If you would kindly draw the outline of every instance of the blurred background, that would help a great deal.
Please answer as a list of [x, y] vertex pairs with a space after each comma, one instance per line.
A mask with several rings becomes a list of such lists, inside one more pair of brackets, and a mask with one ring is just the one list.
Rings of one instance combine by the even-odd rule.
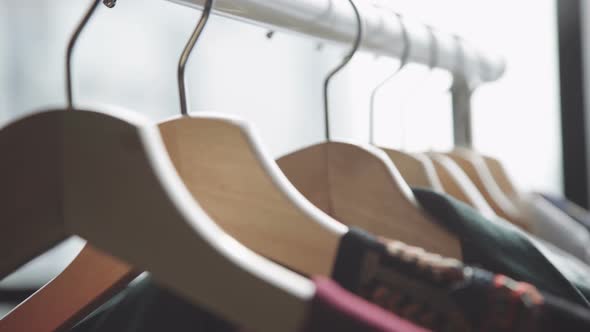
[[[500, 158], [521, 189], [565, 194], [583, 206], [587, 206], [587, 163], [581, 41], [589, 30], [579, 16], [584, 2], [547, 0], [494, 1], [474, 0], [397, 0], [383, 2], [402, 14], [445, 31], [455, 33], [476, 44], [504, 56], [508, 64], [505, 75], [498, 81], [481, 87], [474, 96], [474, 147], [483, 153]], [[279, 33], [268, 39], [266, 29], [214, 15], [193, 55], [188, 70], [190, 111], [213, 111], [237, 115], [247, 120], [254, 126], [270, 154], [275, 157], [323, 140], [322, 82], [327, 72], [338, 63], [350, 46], [325, 44], [321, 47], [309, 38]], [[163, 0], [120, 0], [114, 9], [101, 8], [80, 40], [74, 59], [75, 100], [78, 105], [110, 104], [129, 109], [157, 121], [180, 113], [175, 72], [178, 58], [201, 12]], [[0, 0], [0, 124], [48, 106], [63, 106], [65, 102], [64, 79], [65, 42], [90, 1], [54, 0]], [[452, 125], [449, 75], [418, 65], [408, 65], [385, 89], [377, 103], [376, 135], [379, 145], [418, 151], [430, 149], [443, 150], [452, 148]], [[331, 91], [333, 109], [331, 127], [335, 138], [367, 142], [369, 127], [369, 97], [373, 88], [400, 65], [397, 60], [378, 57], [369, 53], [360, 53], [344, 73], [338, 76]], [[0, 283], [4, 297], [15, 301], [64, 267], [75, 254], [81, 242], [74, 240], [58, 248], [51, 259], [40, 260]]]

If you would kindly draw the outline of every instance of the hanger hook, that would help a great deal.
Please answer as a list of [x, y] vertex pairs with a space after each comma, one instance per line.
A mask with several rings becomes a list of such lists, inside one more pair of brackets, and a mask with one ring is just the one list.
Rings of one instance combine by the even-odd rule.
[[[77, 26], [68, 43], [66, 54], [66, 93], [67, 109], [73, 110], [73, 93], [72, 64], [72, 60], [73, 52], [77, 43], [78, 39], [82, 32], [100, 4], [101, 0], [95, 0], [89, 8], [84, 16], [80, 22]], [[104, 5], [109, 8], [113, 8], [116, 4], [116, 0], [103, 0]]]
[[328, 101], [329, 93], [329, 86], [333, 77], [343, 69], [348, 64], [359, 49], [362, 41], [363, 33], [363, 24], [361, 16], [357, 6], [353, 0], [348, 0], [352, 7], [355, 15], [357, 26], [356, 36], [351, 50], [344, 58], [341, 64], [336, 67], [329, 73], [324, 82], [323, 93], [324, 104], [325, 126], [325, 130], [326, 140], [330, 142], [331, 136], [329, 121], [329, 99]]
[[374, 144], [374, 131], [375, 109], [375, 102], [377, 94], [381, 89], [383, 87], [392, 79], [407, 65], [409, 58], [411, 50], [411, 43], [407, 29], [403, 21], [402, 15], [398, 13], [394, 13], [400, 23], [402, 33], [403, 43], [403, 49], [402, 54], [400, 58], [400, 64], [395, 71], [382, 81], [375, 87], [371, 94], [370, 105], [369, 137], [370, 144]]
[[179, 90], [181, 111], [181, 115], [188, 116], [188, 107], [186, 85], [185, 77], [186, 65], [193, 50], [207, 23], [214, 5], [214, 0], [206, 0], [203, 11], [198, 23], [194, 31], [186, 45], [181, 55], [178, 66], [178, 71], [177, 75]]

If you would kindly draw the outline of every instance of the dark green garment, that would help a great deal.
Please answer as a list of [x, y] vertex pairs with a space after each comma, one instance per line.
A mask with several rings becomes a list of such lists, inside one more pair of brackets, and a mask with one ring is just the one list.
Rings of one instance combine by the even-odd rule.
[[584, 306], [590, 306], [587, 299], [590, 295], [590, 274], [586, 280], [580, 277], [574, 278], [569, 274], [567, 278], [563, 267], [570, 263], [561, 255], [546, 255], [550, 249], [539, 250], [540, 243], [534, 243], [526, 234], [504, 220], [491, 221], [485, 218], [475, 210], [463, 203], [447, 195], [442, 195], [432, 191], [423, 189], [413, 189], [415, 195], [421, 206], [432, 216], [445, 227], [457, 235], [461, 242], [464, 262], [471, 265], [480, 266], [495, 273], [504, 274], [516, 280], [530, 283], [541, 289]]
[[148, 276], [130, 286], [90, 315], [73, 328], [71, 332], [101, 332], [105, 331], [122, 332], [234, 332], [239, 331], [234, 326], [215, 316], [195, 307], [188, 302], [159, 286]]

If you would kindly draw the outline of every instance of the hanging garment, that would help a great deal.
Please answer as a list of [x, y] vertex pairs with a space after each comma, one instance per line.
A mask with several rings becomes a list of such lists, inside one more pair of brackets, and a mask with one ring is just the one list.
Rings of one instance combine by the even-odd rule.
[[481, 269], [467, 266], [456, 260], [443, 258], [438, 255], [429, 254], [419, 248], [408, 246], [396, 241], [376, 238], [361, 230], [353, 228], [342, 240], [338, 258], [335, 266], [333, 278], [347, 289], [389, 310], [397, 315], [433, 330], [442, 332], [483, 331], [507, 332], [514, 331], [557, 331], [568, 325], [568, 331], [590, 331], [590, 311], [544, 292], [540, 292], [533, 285], [515, 281], [503, 275], [497, 275]]
[[565, 198], [554, 195], [542, 193], [541, 196], [556, 207], [568, 215], [574, 220], [590, 231], [590, 212], [582, 207], [572, 202]]
[[414, 189], [414, 194], [423, 208], [440, 222], [460, 237], [464, 256], [463, 260], [465, 264], [480, 266], [492, 272], [506, 275], [514, 279], [529, 283], [544, 291], [548, 292], [577, 304], [585, 306], [590, 306], [587, 299], [590, 295], [590, 282], [587, 277], [581, 279], [578, 273], [570, 273], [578, 269], [574, 266], [569, 267], [575, 259], [564, 259], [564, 253], [552, 253], [550, 248], [544, 246], [543, 242], [536, 240], [520, 229], [500, 218], [487, 219], [465, 204], [445, 195], [422, 189]]
[[[220, 318], [199, 309], [156, 284], [150, 277], [146, 277], [117, 296], [82, 321], [70, 331], [75, 332], [160, 332], [165, 331], [184, 332], [237, 332], [243, 330]], [[301, 331], [310, 332], [338, 331], [343, 332], [427, 332], [427, 330], [416, 326], [348, 292], [329, 279], [318, 278], [313, 281], [317, 288], [312, 307], [308, 314], [306, 326], [302, 326]], [[252, 305], [256, 305], [256, 299], [251, 299]]]
[[520, 209], [523, 215], [528, 221], [531, 233], [536, 236], [577, 257], [584, 262], [590, 263], [590, 232], [586, 228], [541, 196], [537, 194], [528, 194], [523, 196], [520, 202]]
[[587, 294], [590, 294], [590, 289], [588, 283], [588, 276], [590, 276], [590, 268], [587, 264], [582, 262], [578, 259], [570, 254], [565, 252], [551, 244], [531, 236], [529, 236], [529, 239], [535, 246], [553, 265], [556, 269], [562, 273], [564, 277], [571, 281], [582, 297], [583, 295], [585, 299], [588, 299]]

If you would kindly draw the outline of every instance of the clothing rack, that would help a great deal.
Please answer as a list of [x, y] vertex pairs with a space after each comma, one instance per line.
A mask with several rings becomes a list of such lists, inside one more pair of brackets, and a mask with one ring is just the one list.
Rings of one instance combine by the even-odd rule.
[[[235, 19], [245, 21], [274, 30], [303, 34], [323, 42], [352, 43], [355, 37], [355, 16], [348, 1], [324, 0], [216, 0], [214, 13]], [[463, 74], [469, 81], [484, 82], [494, 81], [501, 77], [505, 69], [505, 63], [502, 57], [483, 51], [451, 34], [435, 30], [437, 42], [437, 60], [434, 67], [445, 69], [457, 74]], [[398, 20], [391, 11], [373, 6], [367, 2], [357, 1], [365, 29], [361, 48], [379, 55], [399, 58], [403, 51], [403, 32]], [[405, 23], [412, 46], [408, 61], [427, 65], [431, 64], [432, 37], [427, 26], [405, 18]], [[200, 9], [204, 6], [205, 0], [168, 0], [176, 3]]]
[[[503, 57], [482, 50], [455, 35], [437, 30], [404, 17], [404, 24], [411, 47], [407, 61], [431, 66], [450, 71], [455, 79], [451, 90], [453, 103], [454, 142], [456, 146], [470, 147], [472, 143], [471, 112], [471, 96], [474, 86], [480, 83], [495, 81], [503, 75], [506, 66]], [[214, 12], [220, 15], [255, 24], [271, 29], [302, 34], [324, 42], [351, 43], [355, 38], [355, 16], [349, 1], [323, 0], [216, 0]], [[403, 52], [404, 31], [400, 23], [391, 11], [371, 5], [367, 2], [357, 1], [364, 26], [364, 35], [359, 48], [379, 55], [400, 58]], [[183, 5], [201, 9], [204, 5], [205, 0], [167, 0]], [[436, 62], [432, 59], [434, 54], [432, 44], [436, 38]]]
[[[321, 43], [340, 42], [348, 55], [328, 74], [323, 87], [326, 138], [274, 160], [248, 121], [228, 114], [209, 113], [189, 114], [185, 83], [188, 60], [210, 18], [214, 0], [208, 0], [193, 31], [179, 58], [177, 74], [181, 114], [160, 121], [114, 108], [77, 108], [75, 100], [73, 57], [78, 41], [102, 2], [112, 8], [117, 0], [92, 0], [69, 38], [65, 55], [66, 107], [39, 110], [0, 126], [0, 196], [5, 203], [0, 209], [0, 287], [31, 279], [12, 274], [17, 269], [40, 257], [42, 265], [54, 265], [45, 255], [53, 246], [73, 235], [88, 241], [62, 272], [30, 296], [16, 292], [0, 293], [0, 306], [13, 310], [0, 318], [0, 332], [28, 331], [43, 332], [159, 332], [163, 330], [290, 332], [341, 331], [358, 332], [491, 331], [516, 332], [590, 332], [590, 266], [590, 214], [560, 196], [520, 191], [499, 160], [472, 149], [411, 151], [384, 147], [373, 142], [373, 126], [369, 143], [330, 140], [328, 84], [351, 60], [366, 32], [366, 52], [401, 58], [396, 74], [408, 61], [448, 70], [453, 78], [452, 88], [439, 92], [452, 94], [456, 143], [463, 146], [471, 143], [471, 95], [478, 85], [499, 78], [504, 70], [503, 60], [478, 50], [458, 37], [406, 20], [388, 11], [367, 6], [358, 11], [354, 3], [369, 4], [369, 0], [327, 0], [334, 6], [320, 12], [321, 0], [219, 0], [219, 13], [262, 24], [263, 29], [293, 31], [311, 36]], [[35, 30], [19, 35], [5, 49], [34, 39]], [[346, 21], [346, 7], [334, 5], [341, 1], [353, 5], [355, 22]], [[349, 26], [355, 26], [354, 47], [347, 42]], [[237, 97], [234, 104], [237, 111], [251, 108]], [[372, 127], [375, 102], [358, 110], [370, 111]], [[198, 7], [198, 0], [169, 0]], [[431, 111], [451, 105], [436, 101]], [[513, 16], [518, 19], [530, 8], [524, 7]], [[434, 121], [421, 116], [419, 127]], [[34, 82], [46, 72], [29, 75]], [[319, 80], [307, 76], [311, 88]], [[275, 138], [290, 138], [281, 131]], [[262, 29], [256, 42], [264, 42]], [[308, 111], [318, 112], [319, 104]]]

